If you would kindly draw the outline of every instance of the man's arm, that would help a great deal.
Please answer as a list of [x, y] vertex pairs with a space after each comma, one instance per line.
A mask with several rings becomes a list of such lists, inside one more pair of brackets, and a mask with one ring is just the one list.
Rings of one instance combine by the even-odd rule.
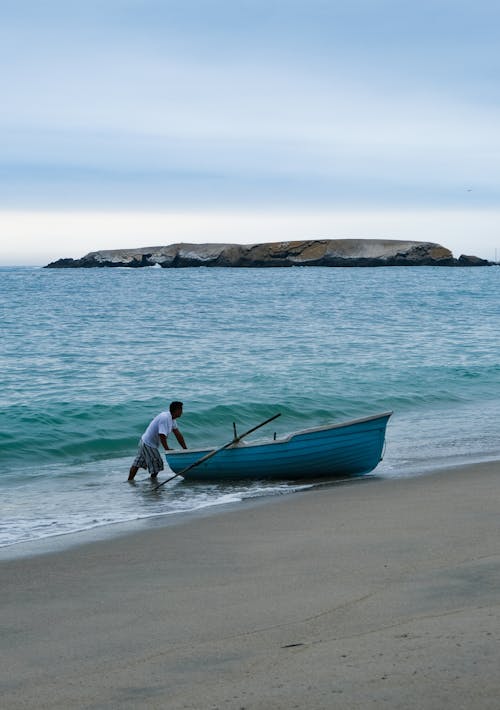
[[164, 448], [164, 449], [168, 451], [169, 449], [167, 442], [167, 436], [164, 434], [160, 433], [159, 436], [161, 442]]
[[174, 429], [172, 430], [177, 440], [183, 449], [187, 449], [187, 446], [184, 439], [182, 434], [181, 433], [178, 429]]

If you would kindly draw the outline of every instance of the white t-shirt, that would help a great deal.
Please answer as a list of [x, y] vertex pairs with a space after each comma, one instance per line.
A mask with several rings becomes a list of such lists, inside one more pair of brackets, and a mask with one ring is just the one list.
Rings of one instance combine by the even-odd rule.
[[178, 428], [176, 422], [169, 411], [161, 413], [154, 418], [149, 425], [141, 438], [144, 443], [152, 447], [159, 448], [160, 444], [159, 434], [164, 434], [166, 437], [174, 429]]

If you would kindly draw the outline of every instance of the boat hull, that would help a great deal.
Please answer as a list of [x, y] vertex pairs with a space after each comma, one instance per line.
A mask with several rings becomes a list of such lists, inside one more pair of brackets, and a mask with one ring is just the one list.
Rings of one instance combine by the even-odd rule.
[[[392, 413], [387, 413], [339, 424], [300, 431], [280, 440], [255, 443], [240, 443], [220, 451], [211, 458], [188, 471], [184, 476], [186, 480], [209, 481], [254, 480], [306, 480], [364, 475], [374, 470], [382, 458], [387, 423]], [[173, 451], [167, 455], [167, 462], [176, 475], [214, 449]]]

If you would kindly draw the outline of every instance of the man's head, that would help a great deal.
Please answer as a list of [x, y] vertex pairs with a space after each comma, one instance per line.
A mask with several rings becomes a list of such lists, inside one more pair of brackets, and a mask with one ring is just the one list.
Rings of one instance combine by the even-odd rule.
[[179, 401], [172, 401], [169, 406], [169, 410], [171, 414], [173, 419], [174, 419], [178, 418], [182, 416], [183, 408], [183, 403]]

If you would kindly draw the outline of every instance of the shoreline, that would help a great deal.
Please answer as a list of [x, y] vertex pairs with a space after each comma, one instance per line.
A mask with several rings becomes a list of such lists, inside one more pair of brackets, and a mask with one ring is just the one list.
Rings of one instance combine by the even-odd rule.
[[272, 494], [245, 498], [241, 500], [210, 505], [192, 510], [166, 513], [116, 522], [96, 525], [96, 527], [55, 534], [50, 536], [0, 546], [0, 562], [60, 553], [73, 548], [138, 534], [151, 530], [187, 524], [198, 519], [218, 515], [252, 505], [264, 505], [288, 496], [294, 496], [305, 492], [348, 485], [364, 485], [370, 482], [394, 482], [432, 476], [461, 469], [490, 464], [500, 463], [500, 458], [487, 458], [459, 464], [444, 461], [438, 466], [423, 466], [419, 474], [412, 472], [404, 476], [393, 477], [386, 475], [377, 475], [376, 471], [363, 476], [334, 480], [326, 480], [309, 485], [303, 490], [292, 490], [288, 493]]
[[245, 504], [179, 521], [42, 555], [1, 561], [2, 593], [0, 648], [4, 651], [0, 683], [4, 703], [10, 708], [166, 708], [173, 710], [227, 707], [231, 710], [271, 710], [291, 707], [359, 709], [417, 707], [422, 710], [468, 707], [497, 710], [500, 687], [497, 671], [500, 660], [498, 509], [500, 505], [500, 461], [449, 468], [409, 478], [393, 479], [370, 478], [361, 485], [333, 486], [275, 498], [250, 500]]
[[239, 509], [240, 506], [264, 504], [276, 500], [277, 496], [271, 495], [212, 505], [188, 511], [182, 511], [99, 525], [95, 527], [71, 532], [57, 534], [43, 538], [14, 543], [0, 547], [0, 566], [3, 562], [62, 553], [83, 546], [116, 540], [154, 530], [187, 525], [193, 521]]

